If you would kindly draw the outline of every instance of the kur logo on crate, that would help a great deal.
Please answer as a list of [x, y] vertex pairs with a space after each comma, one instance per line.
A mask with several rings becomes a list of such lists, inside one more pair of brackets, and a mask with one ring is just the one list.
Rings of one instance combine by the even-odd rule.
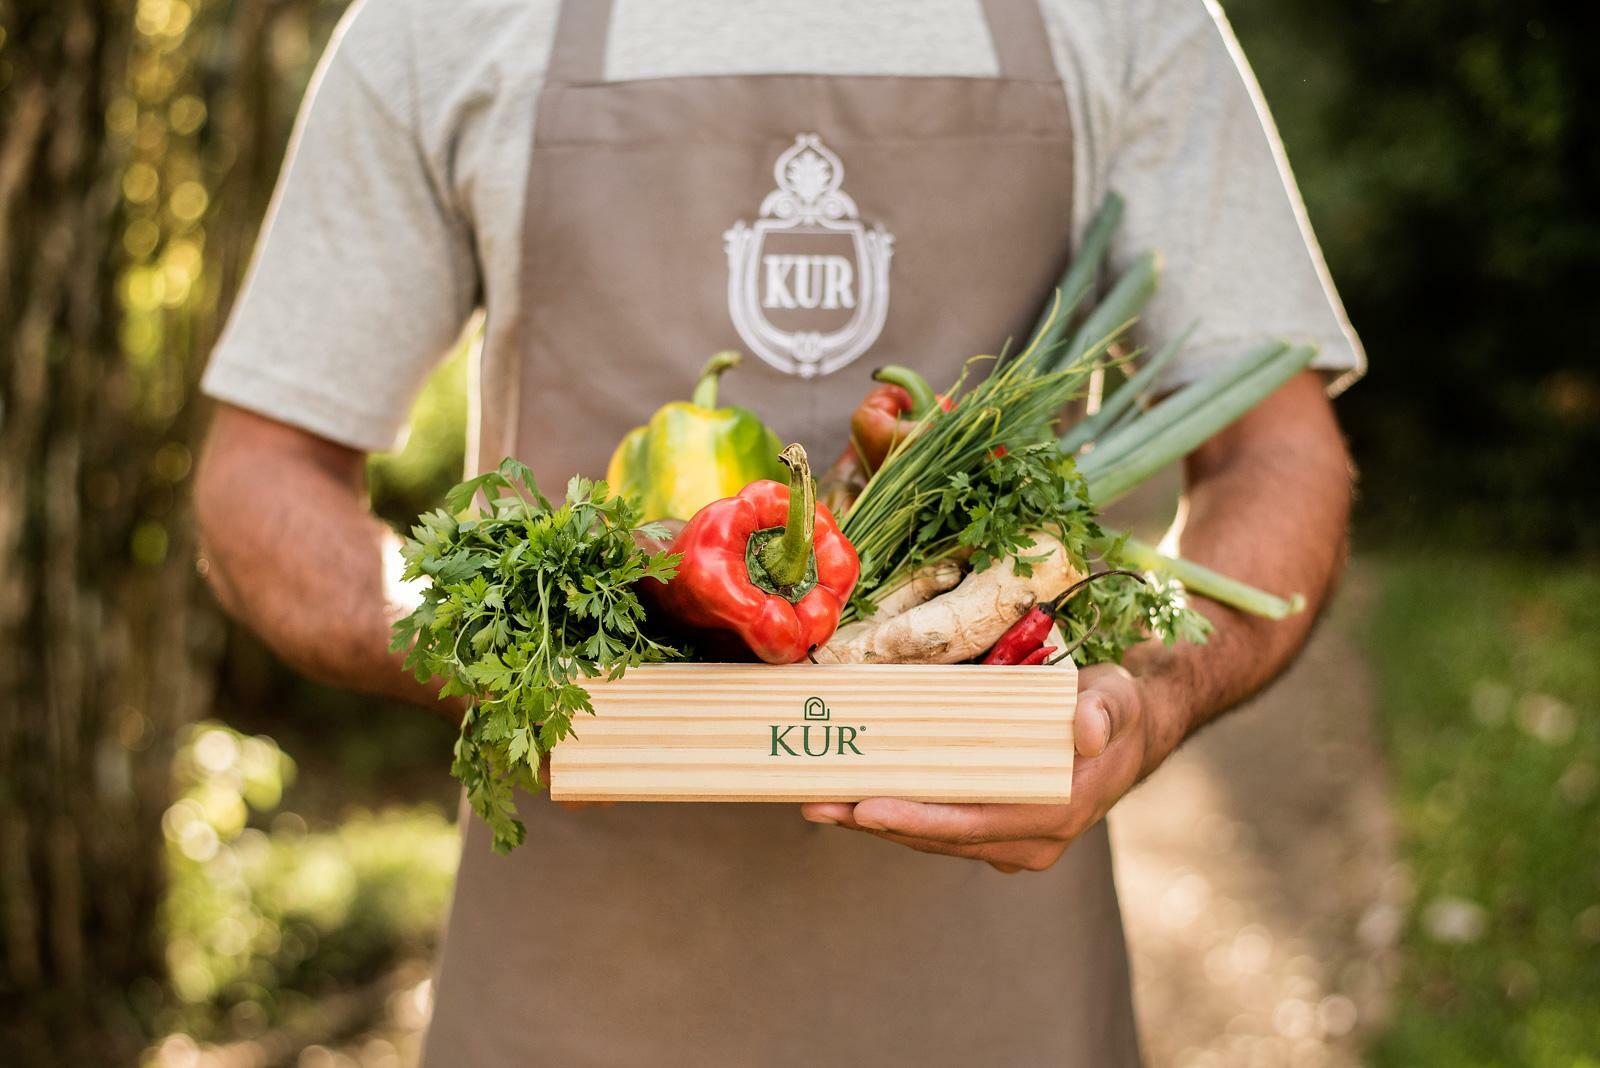
[[862, 755], [857, 736], [866, 730], [865, 726], [845, 726], [831, 723], [831, 710], [822, 698], [814, 696], [807, 699], [802, 707], [802, 723], [770, 725], [771, 756], [816, 757]]

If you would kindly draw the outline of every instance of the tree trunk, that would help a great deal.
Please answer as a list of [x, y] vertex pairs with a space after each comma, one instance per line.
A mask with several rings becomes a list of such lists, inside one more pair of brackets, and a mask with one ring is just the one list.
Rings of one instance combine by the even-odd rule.
[[9, 1065], [129, 1063], [157, 1023], [164, 998], [158, 916], [165, 863], [161, 819], [170, 798], [170, 762], [179, 729], [208, 710], [223, 628], [198, 578], [186, 489], [201, 418], [194, 385], [239, 280], [274, 181], [296, 103], [342, 0], [0, 0], [0, 704], [0, 1059]]
[[159, 996], [160, 955], [155, 923], [162, 886], [162, 831], [175, 733], [207, 699], [201, 664], [216, 628], [202, 613], [183, 492], [193, 417], [191, 352], [173, 336], [140, 366], [125, 346], [117, 283], [159, 224], [130, 211], [125, 193], [140, 134], [128, 121], [142, 108], [128, 64], [139, 60], [133, 4], [127, 0], [33, 0], [1, 5], [10, 80], [0, 93], [0, 508], [0, 1045], [9, 1063], [127, 1063], [136, 1055]]

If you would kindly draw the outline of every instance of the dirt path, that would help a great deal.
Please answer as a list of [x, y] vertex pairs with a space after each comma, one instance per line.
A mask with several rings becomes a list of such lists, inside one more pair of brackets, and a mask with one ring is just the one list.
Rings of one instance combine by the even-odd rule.
[[1299, 663], [1269, 693], [1194, 739], [1111, 816], [1118, 877], [1134, 962], [1136, 998], [1149, 1068], [1219, 1066], [1339, 1066], [1359, 1064], [1362, 1039], [1383, 1019], [1406, 886], [1397, 866], [1385, 774], [1374, 728], [1373, 686], [1354, 639], [1370, 584], [1358, 568]]

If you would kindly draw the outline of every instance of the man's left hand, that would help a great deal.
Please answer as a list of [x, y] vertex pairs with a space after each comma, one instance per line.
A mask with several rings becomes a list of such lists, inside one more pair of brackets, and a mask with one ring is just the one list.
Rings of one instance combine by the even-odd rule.
[[1002, 872], [1043, 871], [1055, 864], [1077, 837], [1100, 821], [1160, 758], [1149, 752], [1149, 738], [1168, 733], [1149, 729], [1151, 718], [1164, 710], [1152, 707], [1153, 690], [1122, 667], [1101, 664], [1082, 670], [1074, 725], [1075, 761], [1071, 803], [1063, 805], [921, 803], [890, 798], [870, 798], [857, 803], [827, 802], [802, 804], [804, 818], [862, 831], [917, 850], [985, 861]]

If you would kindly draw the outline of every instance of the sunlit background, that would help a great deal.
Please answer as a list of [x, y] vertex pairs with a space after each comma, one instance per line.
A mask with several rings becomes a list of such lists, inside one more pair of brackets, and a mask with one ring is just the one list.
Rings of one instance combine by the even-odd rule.
[[[1344, 592], [1304, 660], [1271, 696], [1195, 741], [1113, 820], [1147, 1050], [1153, 1065], [1600, 1065], [1600, 464], [1600, 304], [1589, 291], [1600, 269], [1592, 34], [1556, 5], [1423, 0], [1232, 0], [1224, 5], [1273, 105], [1331, 268], [1372, 357], [1372, 374], [1339, 403], [1363, 472], [1354, 562]], [[412, 1064], [430, 1008], [429, 967], [456, 860], [448, 728], [424, 715], [300, 682], [218, 614], [197, 576], [186, 490], [205, 413], [194, 384], [241, 278], [307, 78], [345, 5], [341, 0], [0, 0], [0, 703], [0, 1048], [7, 1065], [148, 1064], [171, 1068]], [[398, 525], [430, 505], [461, 468], [468, 338], [420, 398], [406, 449], [372, 461], [373, 505]]]

